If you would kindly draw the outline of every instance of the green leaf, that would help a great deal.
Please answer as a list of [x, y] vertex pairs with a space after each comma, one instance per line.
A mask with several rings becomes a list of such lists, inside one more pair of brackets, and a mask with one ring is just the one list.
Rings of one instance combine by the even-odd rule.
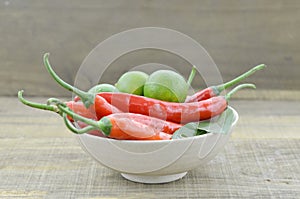
[[[198, 132], [198, 122], [191, 122], [193, 123], [188, 123], [186, 124], [176, 131], [174, 133], [172, 136], [172, 139], [179, 139], [183, 138], [196, 136]], [[208, 133], [205, 131], [200, 131], [203, 133]]]
[[204, 120], [206, 121], [188, 123], [173, 133], [172, 139], [180, 139], [188, 137], [191, 137], [204, 134], [209, 132], [210, 133], [219, 133], [224, 134], [228, 133], [231, 127], [231, 126], [235, 119], [234, 114], [231, 108], [227, 108], [222, 114], [209, 120]]
[[233, 111], [231, 108], [227, 108], [222, 114], [207, 121], [199, 122], [198, 129], [206, 130], [208, 132], [215, 133], [219, 133], [224, 134], [228, 133], [231, 127], [231, 126], [235, 119]]

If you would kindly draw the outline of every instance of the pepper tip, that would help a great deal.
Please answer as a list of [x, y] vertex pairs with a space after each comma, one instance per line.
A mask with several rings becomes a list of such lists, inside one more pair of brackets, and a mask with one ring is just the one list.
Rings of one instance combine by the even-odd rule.
[[18, 98], [21, 98], [24, 91], [25, 90], [19, 90], [18, 93]]
[[49, 57], [50, 53], [48, 52], [47, 51], [44, 55], [44, 59], [45, 58]]

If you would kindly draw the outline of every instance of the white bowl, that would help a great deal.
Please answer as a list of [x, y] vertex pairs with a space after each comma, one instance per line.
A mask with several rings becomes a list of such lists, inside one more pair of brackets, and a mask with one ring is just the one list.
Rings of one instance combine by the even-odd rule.
[[99, 137], [87, 134], [83, 134], [77, 136], [83, 148], [86, 152], [100, 163], [105, 166], [116, 171], [120, 172], [123, 177], [132, 181], [144, 183], [164, 183], [173, 181], [184, 177], [188, 171], [196, 168], [206, 163], [216, 156], [223, 148], [227, 142], [234, 127], [238, 120], [238, 114], [233, 108], [229, 107], [233, 110], [234, 116], [234, 120], [229, 131], [225, 134], [217, 133], [209, 133], [198, 136], [180, 139], [156, 141], [139, 141], [117, 140]]

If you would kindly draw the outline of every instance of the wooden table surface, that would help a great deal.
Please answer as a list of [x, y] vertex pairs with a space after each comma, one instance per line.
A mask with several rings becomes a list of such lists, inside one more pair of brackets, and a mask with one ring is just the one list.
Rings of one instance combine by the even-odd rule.
[[[4, 104], [0, 110], [0, 198], [298, 198], [300, 194], [300, 107], [298, 99], [286, 101], [280, 100], [267, 101], [263, 100], [235, 100], [230, 103], [239, 112], [240, 118], [230, 140], [222, 151], [209, 163], [189, 172], [183, 179], [171, 183], [150, 185], [131, 182], [122, 178], [120, 174], [102, 166], [93, 159], [84, 153], [74, 135], [65, 128], [61, 119], [55, 114], [29, 108], [19, 103], [15, 97], [0, 97], [0, 103]], [[38, 102], [44, 102], [46, 98], [30, 98]]]

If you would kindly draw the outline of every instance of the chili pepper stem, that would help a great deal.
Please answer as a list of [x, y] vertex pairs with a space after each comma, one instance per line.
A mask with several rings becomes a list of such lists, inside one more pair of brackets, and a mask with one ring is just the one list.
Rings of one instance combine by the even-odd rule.
[[96, 128], [92, 126], [88, 126], [84, 128], [80, 129], [77, 128], [73, 126], [73, 124], [68, 120], [67, 115], [66, 113], [63, 113], [63, 119], [65, 124], [68, 129], [74, 133], [78, 134], [82, 134], [87, 133], [87, 132], [95, 129]]
[[44, 64], [46, 68], [55, 81], [64, 88], [74, 93], [79, 96], [86, 107], [87, 109], [92, 103], [93, 105], [94, 101], [95, 95], [78, 89], [62, 80], [53, 70], [49, 61], [49, 53], [45, 53], [43, 59]]
[[56, 98], [49, 98], [47, 101], [47, 105], [55, 104], [60, 103], [62, 102], [58, 99]]
[[257, 71], [260, 70], [264, 69], [266, 66], [265, 64], [261, 64], [259, 65], [258, 65], [254, 67], [248, 71], [239, 76], [232, 80], [223, 84], [217, 86], [213, 86], [212, 89], [214, 89], [214, 92], [218, 94], [222, 92], [224, 90], [238, 83], [247, 77], [251, 75]]
[[109, 136], [110, 133], [112, 128], [112, 124], [108, 118], [107, 117], [103, 117], [100, 121], [99, 119], [99, 125], [102, 132], [107, 136]]
[[22, 90], [18, 92], [18, 99], [24, 104], [31, 107], [39, 109], [51, 111], [59, 114], [60, 116], [61, 114], [61, 113], [59, 109], [55, 106], [48, 104], [44, 104], [32, 102], [27, 100], [23, 97], [23, 93], [24, 91]]
[[232, 95], [238, 91], [239, 90], [245, 88], [251, 88], [255, 89], [257, 87], [253, 84], [242, 84], [237, 86], [225, 95], [225, 99], [228, 100], [232, 97]]
[[191, 86], [191, 84], [195, 76], [196, 72], [196, 68], [194, 65], [193, 67], [190, 74], [188, 79], [187, 82], [188, 85]]
[[61, 103], [57, 103], [57, 106], [62, 113], [65, 114], [66, 114], [72, 117], [73, 119], [81, 121], [88, 125], [92, 126], [94, 128], [92, 129], [100, 130], [98, 122], [95, 121], [91, 119], [86, 118], [75, 113], [66, 106], [65, 104]]

